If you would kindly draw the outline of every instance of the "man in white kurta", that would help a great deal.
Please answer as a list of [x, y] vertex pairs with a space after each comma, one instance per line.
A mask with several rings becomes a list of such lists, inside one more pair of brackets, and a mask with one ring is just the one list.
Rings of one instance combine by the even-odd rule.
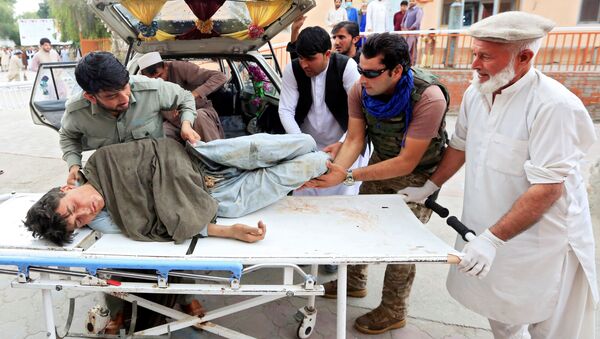
[[345, 8], [341, 6], [342, 2], [341, 0], [334, 0], [334, 6], [335, 8], [330, 10], [326, 19], [326, 23], [329, 28], [331, 28], [337, 24], [337, 23], [348, 20], [347, 12]]
[[[309, 28], [314, 31], [312, 36], [307, 32], [301, 33], [296, 42], [302, 51], [304, 44], [314, 44], [313, 50], [318, 52], [313, 55], [300, 57], [307, 60], [300, 63], [310, 78], [311, 86], [312, 104], [304, 121], [299, 125], [295, 118], [300, 95], [297, 81], [291, 63], [286, 66], [283, 73], [282, 88], [279, 105], [279, 115], [284, 128], [288, 134], [304, 133], [312, 136], [317, 143], [318, 150], [322, 150], [327, 146], [341, 141], [346, 131], [340, 125], [326, 103], [326, 79], [330, 63], [331, 51], [331, 39], [325, 30]], [[306, 188], [293, 192], [295, 196], [357, 195], [361, 184], [350, 186], [341, 184], [336, 186], [322, 189]], [[355, 61], [349, 57], [341, 78], [343, 87], [347, 93], [355, 82], [360, 78]], [[366, 166], [368, 162], [368, 153], [366, 157], [361, 155], [352, 168]]]
[[445, 181], [466, 163], [463, 223], [474, 230], [479, 236], [466, 245], [459, 237], [455, 247], [465, 253], [460, 264], [450, 269], [447, 286], [451, 295], [468, 308], [488, 318], [495, 338], [595, 338], [594, 307], [598, 300], [595, 266], [594, 241], [587, 193], [580, 169], [582, 158], [596, 139], [593, 123], [583, 103], [562, 85], [530, 66], [545, 33], [552, 29], [553, 23], [544, 18], [522, 12], [506, 12], [483, 20], [469, 28], [473, 39], [475, 79], [464, 95], [454, 135], [438, 169], [424, 187], [400, 190], [411, 201], [419, 200]]
[[365, 28], [366, 32], [372, 32], [377, 33], [386, 32], [390, 31], [388, 24], [388, 13], [389, 13], [387, 1], [381, 0], [374, 0], [369, 3], [367, 7], [366, 24]]

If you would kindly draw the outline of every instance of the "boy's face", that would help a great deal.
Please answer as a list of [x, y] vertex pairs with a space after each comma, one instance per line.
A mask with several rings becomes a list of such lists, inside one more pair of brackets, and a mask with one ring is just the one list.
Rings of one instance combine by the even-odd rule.
[[83, 227], [92, 221], [104, 207], [104, 200], [98, 192], [92, 192], [82, 189], [82, 187], [77, 187], [70, 185], [61, 187], [61, 192], [65, 193], [65, 195], [60, 201], [56, 211], [59, 214], [65, 219], [67, 226], [67, 231], [72, 232], [76, 229]]

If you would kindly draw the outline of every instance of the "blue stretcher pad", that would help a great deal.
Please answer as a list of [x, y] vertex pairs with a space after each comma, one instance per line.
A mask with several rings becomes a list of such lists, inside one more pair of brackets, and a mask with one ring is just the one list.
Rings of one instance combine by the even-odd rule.
[[48, 267], [76, 267], [85, 268], [88, 274], [95, 275], [98, 269], [156, 270], [161, 277], [168, 278], [169, 271], [176, 270], [199, 270], [228, 271], [232, 273], [232, 278], [239, 280], [241, 277], [243, 265], [239, 263], [220, 261], [213, 261], [209, 262], [190, 259], [191, 260], [183, 260], [144, 258], [129, 257], [119, 258], [88, 258], [82, 257], [78, 258], [70, 257], [18, 256], [0, 256], [0, 265], [6, 265], [17, 266], [19, 271], [29, 278], [29, 269], [31, 266]]

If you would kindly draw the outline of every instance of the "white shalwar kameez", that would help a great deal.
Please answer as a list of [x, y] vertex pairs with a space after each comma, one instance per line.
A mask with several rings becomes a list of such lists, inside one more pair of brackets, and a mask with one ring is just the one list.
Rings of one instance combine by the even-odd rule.
[[[298, 85], [293, 72], [292, 66], [290, 62], [284, 69], [282, 81], [282, 88], [279, 105], [279, 113], [282, 124], [288, 134], [304, 133], [312, 136], [315, 140], [319, 150], [344, 139], [345, 133], [327, 106], [325, 100], [325, 94], [326, 76], [328, 67], [319, 74], [311, 78], [312, 105], [303, 123], [299, 126], [295, 119], [295, 112], [299, 97]], [[341, 195], [358, 195], [361, 182], [357, 182], [354, 186], [348, 186], [341, 184], [326, 188], [307, 188], [294, 191], [293, 196], [318, 196]], [[347, 93], [354, 83], [360, 78], [356, 63], [353, 59], [349, 59], [343, 74], [343, 86]], [[350, 168], [352, 169], [367, 166], [370, 155], [369, 148], [365, 154], [360, 156]]]
[[[498, 338], [530, 338], [525, 325], [531, 324], [529, 331], [534, 338], [593, 338], [593, 312], [581, 312], [583, 304], [591, 311], [598, 300], [594, 257], [594, 240], [586, 188], [580, 170], [581, 160], [596, 138], [593, 124], [587, 111], [580, 100], [559, 83], [532, 68], [526, 75], [496, 96], [492, 106], [492, 95], [483, 95], [472, 86], [465, 91], [455, 131], [449, 146], [466, 152], [466, 163], [463, 223], [480, 234], [499, 220], [532, 184], [564, 183], [563, 194], [532, 227], [508, 241], [498, 249], [489, 274], [483, 279], [474, 278], [457, 271], [456, 266], [451, 267], [447, 282], [447, 288], [452, 296], [468, 308], [490, 319], [494, 332]], [[465, 246], [464, 240], [458, 238], [455, 246], [459, 251]], [[507, 329], [508, 325], [519, 325], [524, 333]], [[566, 304], [567, 299], [571, 302], [578, 297], [584, 301]], [[575, 317], [582, 322], [569, 327]], [[511, 333], [501, 334], [500, 329]]]
[[387, 1], [374, 0], [369, 3], [367, 7], [366, 24], [365, 30], [368, 32], [382, 33], [383, 32], [389, 32], [390, 30], [388, 27], [388, 13], [389, 13]]

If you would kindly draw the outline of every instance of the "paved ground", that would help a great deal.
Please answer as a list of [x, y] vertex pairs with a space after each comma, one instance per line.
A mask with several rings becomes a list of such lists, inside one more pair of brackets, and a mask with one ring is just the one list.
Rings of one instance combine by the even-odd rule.
[[[487, 320], [463, 308], [449, 296], [445, 288], [446, 265], [422, 264], [417, 267], [417, 274], [410, 300], [409, 321], [406, 328], [378, 336], [363, 336], [352, 329], [353, 319], [379, 304], [384, 266], [376, 266], [370, 268], [369, 294], [365, 299], [349, 299], [347, 329], [349, 338], [491, 338]], [[0, 176], [0, 194], [11, 192], [41, 192], [63, 183], [66, 176], [66, 169], [59, 150], [57, 133], [47, 127], [33, 126], [25, 103], [14, 102], [25, 98], [17, 94], [5, 96], [0, 93], [0, 170], [5, 171]], [[44, 327], [40, 293], [27, 290], [9, 288], [11, 278], [0, 275], [0, 331], [2, 338], [46, 338]], [[305, 302], [300, 298], [286, 298], [216, 322], [260, 338], [295, 338], [297, 325], [293, 316], [296, 311]], [[586, 168], [595, 228], [600, 226], [600, 143], [596, 143], [587, 158]], [[66, 316], [66, 297], [76, 297], [78, 305], [74, 327], [78, 331], [83, 331], [83, 318], [88, 308], [101, 300], [101, 296], [55, 292], [52, 297], [58, 307], [56, 315], [58, 325], [63, 324]], [[318, 298], [317, 305], [319, 314], [315, 333], [311, 338], [333, 338], [335, 331], [335, 301]], [[440, 197], [441, 203], [449, 208], [453, 214], [460, 215], [462, 207], [462, 188], [463, 176], [461, 172], [445, 186]], [[455, 233], [438, 218], [434, 217], [427, 227], [440, 238], [449, 243], [454, 243]], [[209, 308], [225, 305], [236, 298], [202, 297], [203, 303]], [[191, 330], [175, 332], [175, 338], [212, 338], [213, 336]], [[279, 272], [271, 271], [262, 279], [270, 280], [280, 279]], [[455, 118], [449, 117], [449, 131], [453, 130]], [[334, 277], [322, 275], [318, 278], [324, 282]], [[5, 73], [0, 73], [0, 82], [4, 81]], [[23, 107], [15, 109], [7, 109], [7, 107]], [[596, 128], [600, 136], [600, 124]], [[597, 243], [599, 232], [595, 235]]]

